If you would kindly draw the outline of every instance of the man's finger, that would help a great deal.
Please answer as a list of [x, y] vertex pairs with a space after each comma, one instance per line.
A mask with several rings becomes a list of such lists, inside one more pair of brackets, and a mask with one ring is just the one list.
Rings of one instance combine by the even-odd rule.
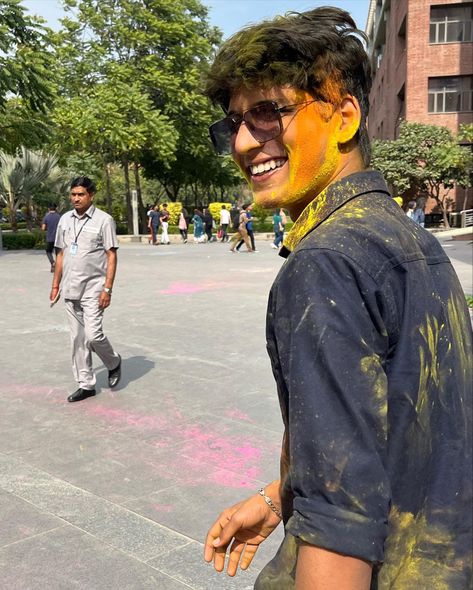
[[214, 550], [214, 567], [216, 571], [221, 572], [224, 570], [225, 565], [226, 553], [227, 545], [224, 545], [219, 547]]
[[240, 568], [245, 571], [250, 565], [259, 547], [259, 545], [246, 544], [246, 546], [240, 561]]
[[221, 530], [218, 536], [219, 541], [217, 546], [227, 546], [233, 538], [238, 530], [240, 530], [242, 525], [241, 519], [236, 512], [233, 516], [227, 516], [226, 518], [227, 522], [220, 520]]
[[219, 536], [222, 527], [218, 521], [210, 528], [205, 541], [204, 552], [204, 558], [207, 562], [211, 562], [213, 558], [215, 549], [213, 543]]
[[241, 541], [235, 539], [231, 546], [230, 551], [227, 570], [227, 574], [230, 576], [234, 576], [236, 574], [241, 555], [245, 547], [245, 543]]

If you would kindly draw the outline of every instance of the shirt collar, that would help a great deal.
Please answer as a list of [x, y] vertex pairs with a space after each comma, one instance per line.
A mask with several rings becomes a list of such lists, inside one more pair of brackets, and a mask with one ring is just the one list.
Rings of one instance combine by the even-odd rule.
[[83, 216], [79, 217], [76, 212], [74, 208], [72, 211], [72, 216], [75, 217], [80, 220], [81, 218], [82, 220], [85, 216], [89, 218], [92, 218], [93, 215], [95, 210], [95, 206], [92, 204], [87, 210], [84, 214]]
[[295, 222], [284, 240], [283, 246], [279, 253], [282, 257], [287, 258], [305, 236], [326, 220], [330, 215], [349, 201], [364, 194], [375, 192], [381, 192], [390, 195], [383, 177], [380, 172], [369, 170], [349, 175], [331, 184], [325, 189], [311, 202], [305, 208]]

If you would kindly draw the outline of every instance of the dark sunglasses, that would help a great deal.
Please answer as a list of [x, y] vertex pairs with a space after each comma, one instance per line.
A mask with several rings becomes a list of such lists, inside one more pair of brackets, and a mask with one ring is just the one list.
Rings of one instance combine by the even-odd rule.
[[273, 101], [264, 102], [243, 112], [242, 114], [232, 114], [212, 124], [209, 128], [209, 132], [215, 151], [220, 155], [227, 155], [232, 153], [232, 139], [237, 133], [243, 121], [252, 136], [260, 143], [264, 143], [279, 136], [283, 132], [283, 127], [281, 113], [290, 112], [294, 112], [293, 107], [306, 105], [317, 101], [311, 100], [279, 107], [277, 103]]

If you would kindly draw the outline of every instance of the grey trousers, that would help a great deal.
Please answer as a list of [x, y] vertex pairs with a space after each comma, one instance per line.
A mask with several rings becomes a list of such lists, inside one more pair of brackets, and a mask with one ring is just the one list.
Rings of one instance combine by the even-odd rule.
[[119, 355], [115, 353], [109, 341], [103, 333], [103, 310], [98, 307], [98, 296], [91, 298], [84, 298], [80, 300], [65, 299], [66, 310], [69, 322], [72, 348], [72, 361], [73, 375], [80, 388], [87, 389], [95, 389], [96, 379], [92, 364], [92, 351], [97, 354], [108, 370], [116, 368], [119, 360]]

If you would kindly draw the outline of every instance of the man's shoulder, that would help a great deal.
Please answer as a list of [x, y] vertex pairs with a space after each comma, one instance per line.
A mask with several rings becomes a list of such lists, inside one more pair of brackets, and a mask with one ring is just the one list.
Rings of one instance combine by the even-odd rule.
[[96, 207], [93, 213], [92, 219], [93, 218], [94, 220], [94, 218], [101, 221], [113, 222], [114, 224], [114, 220], [112, 216], [106, 212]]
[[66, 223], [72, 219], [73, 210], [69, 210], [65, 212], [59, 217], [59, 222], [62, 224]]
[[410, 222], [396, 204], [387, 196], [376, 192], [348, 202], [303, 238], [294, 252], [307, 252], [330, 251], [331, 255], [350, 259], [374, 277], [381, 277], [384, 271], [407, 261], [433, 258], [449, 261], [437, 240], [426, 231]]

